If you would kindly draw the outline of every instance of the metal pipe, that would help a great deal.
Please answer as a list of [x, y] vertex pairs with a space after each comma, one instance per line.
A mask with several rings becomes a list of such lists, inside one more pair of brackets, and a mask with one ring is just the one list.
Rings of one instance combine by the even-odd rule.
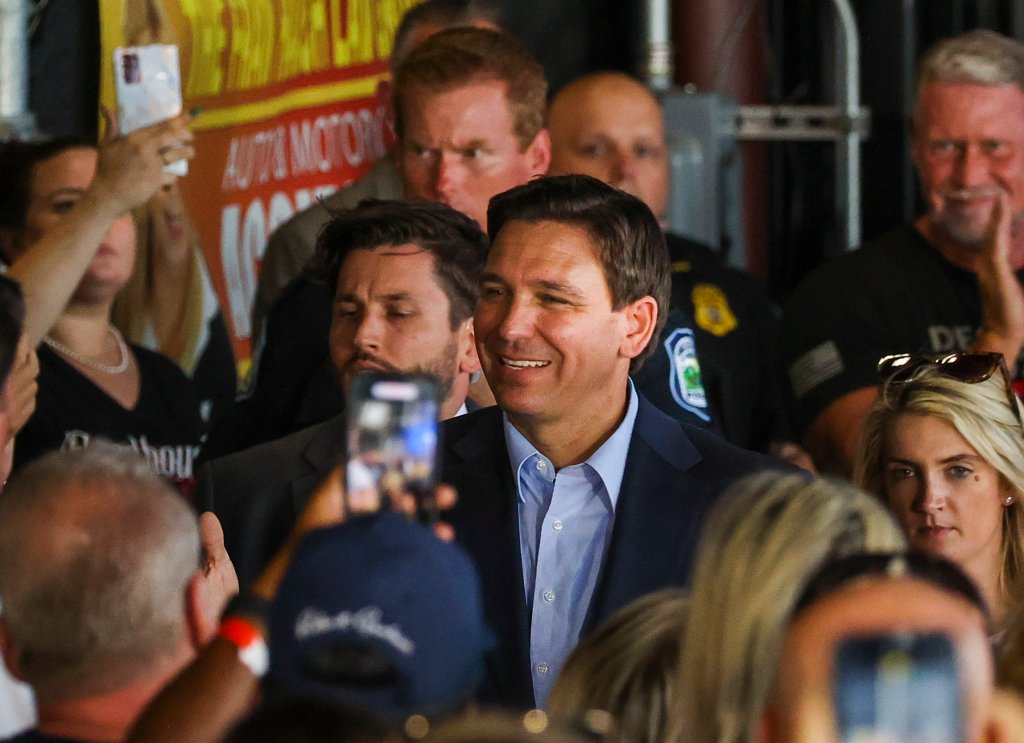
[[861, 114], [859, 96], [859, 36], [853, 12], [848, 0], [831, 0], [837, 15], [837, 26], [842, 42], [839, 58], [841, 73], [838, 84], [839, 104], [847, 123], [846, 133], [837, 141], [837, 181], [836, 208], [840, 214], [845, 207], [846, 217], [842, 238], [847, 249], [851, 249], [861, 244], [861, 201], [860, 182], [861, 162], [859, 127], [855, 125]]
[[651, 89], [657, 92], [666, 92], [671, 88], [673, 81], [673, 49], [671, 41], [671, 0], [645, 0], [645, 21], [646, 55], [643, 65], [643, 75]]

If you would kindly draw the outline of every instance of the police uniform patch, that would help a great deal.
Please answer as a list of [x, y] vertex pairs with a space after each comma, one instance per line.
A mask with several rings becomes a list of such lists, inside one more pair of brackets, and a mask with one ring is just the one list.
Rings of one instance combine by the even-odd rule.
[[699, 365], [693, 331], [688, 328], [677, 328], [662, 342], [670, 359], [670, 375], [669, 384], [672, 397], [678, 405], [706, 422], [711, 420]]
[[702, 283], [694, 286], [691, 296], [694, 306], [694, 316], [697, 323], [703, 330], [720, 337], [726, 335], [737, 327], [738, 321], [731, 309], [724, 293], [717, 285]]

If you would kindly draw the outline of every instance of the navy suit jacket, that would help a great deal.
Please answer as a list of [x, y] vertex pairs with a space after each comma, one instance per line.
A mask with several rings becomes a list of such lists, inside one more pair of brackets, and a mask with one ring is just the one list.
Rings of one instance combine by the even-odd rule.
[[[583, 629], [584, 633], [634, 599], [661, 588], [685, 585], [689, 580], [704, 519], [730, 481], [765, 468], [785, 468], [779, 461], [736, 447], [706, 431], [680, 423], [661, 412], [639, 394], [639, 408], [627, 458], [608, 550]], [[483, 690], [483, 699], [517, 707], [533, 706], [532, 682], [529, 665], [529, 617], [521, 565], [516, 488], [507, 453], [500, 409], [487, 408], [473, 414], [446, 421], [442, 428], [444, 448], [441, 481], [454, 485], [460, 495], [457, 507], [445, 517], [454, 526], [458, 541], [472, 554], [480, 571], [487, 615], [499, 639], [499, 647], [489, 660], [489, 678]]]

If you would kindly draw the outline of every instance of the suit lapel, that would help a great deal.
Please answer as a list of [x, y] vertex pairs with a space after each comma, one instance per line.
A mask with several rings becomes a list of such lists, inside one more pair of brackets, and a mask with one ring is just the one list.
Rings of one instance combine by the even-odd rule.
[[659, 412], [641, 395], [639, 411], [631, 440], [610, 543], [601, 579], [589, 609], [584, 632], [639, 595], [671, 585], [681, 584], [687, 577], [701, 514], [694, 511], [690, 500], [709, 487], [687, 472], [702, 459], [700, 454], [677, 422]]
[[488, 661], [491, 675], [505, 703], [532, 707], [532, 682], [529, 672], [529, 625], [522, 572], [518, 527], [517, 493], [507, 456], [500, 409], [490, 408], [473, 414], [471, 426], [460, 426], [461, 434], [452, 437], [447, 443], [442, 479], [457, 487], [461, 498], [450, 519], [460, 542], [474, 558], [479, 569], [488, 616], [501, 645]]
[[333, 468], [341, 463], [344, 446], [345, 416], [342, 414], [323, 423], [304, 449], [302, 457], [308, 471], [291, 481], [291, 496], [295, 517], [301, 513], [314, 489], [323, 481]]

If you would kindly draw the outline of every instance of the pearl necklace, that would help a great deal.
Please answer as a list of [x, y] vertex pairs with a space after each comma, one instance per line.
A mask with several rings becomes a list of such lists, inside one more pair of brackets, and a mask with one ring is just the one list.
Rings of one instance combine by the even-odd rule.
[[116, 328], [112, 326], [107, 327], [117, 343], [121, 360], [117, 365], [107, 365], [97, 362], [82, 355], [47, 334], [43, 337], [43, 341], [52, 348], [70, 358], [88, 367], [107, 374], [121, 374], [128, 369], [131, 357], [129, 350], [122, 336]]

